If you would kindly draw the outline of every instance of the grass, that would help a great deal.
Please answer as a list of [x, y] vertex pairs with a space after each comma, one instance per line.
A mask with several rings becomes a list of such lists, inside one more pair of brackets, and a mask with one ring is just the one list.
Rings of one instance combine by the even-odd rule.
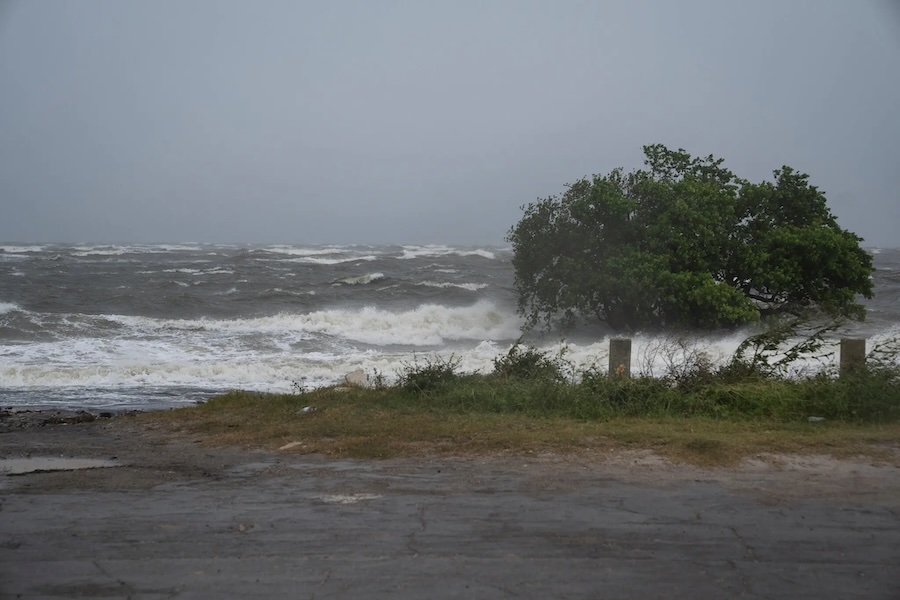
[[[140, 415], [136, 418], [201, 437], [211, 444], [273, 449], [295, 442], [290, 451], [345, 457], [384, 458], [430, 454], [560, 453], [597, 455], [626, 450], [647, 450], [675, 461], [704, 465], [730, 465], [750, 456], [768, 453], [819, 453], [843, 457], [861, 455], [880, 460], [896, 460], [900, 439], [900, 389], [894, 377], [869, 372], [854, 378], [836, 379], [821, 377], [802, 380], [705, 380], [673, 382], [661, 379], [612, 379], [587, 373], [578, 384], [559, 380], [557, 376], [456, 375], [452, 368], [441, 368], [435, 381], [408, 372], [403, 386], [376, 389], [332, 388], [276, 396], [234, 391], [194, 407]], [[808, 422], [810, 416], [824, 417], [826, 421]]]

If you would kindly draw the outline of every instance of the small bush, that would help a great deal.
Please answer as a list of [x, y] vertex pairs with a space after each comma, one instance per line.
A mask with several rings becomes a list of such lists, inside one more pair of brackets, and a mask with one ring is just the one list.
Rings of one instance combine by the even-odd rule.
[[866, 360], [867, 367], [871, 372], [875, 373], [888, 380], [900, 384], [900, 338], [896, 337], [891, 338], [875, 343]]
[[446, 388], [460, 379], [458, 371], [461, 359], [453, 355], [447, 358], [436, 356], [425, 358], [423, 364], [419, 364], [418, 358], [414, 356], [412, 363], [404, 363], [402, 368], [398, 373], [398, 387], [409, 392], [422, 393], [434, 391]]
[[897, 420], [900, 416], [900, 380], [896, 369], [862, 370], [844, 375], [837, 379], [821, 376], [814, 377], [797, 384], [802, 390], [802, 409], [804, 416], [821, 416], [830, 419], [850, 421], [884, 422]]
[[693, 389], [712, 383], [715, 376], [715, 363], [708, 349], [703, 347], [696, 342], [680, 337], [671, 337], [660, 340], [648, 356], [659, 357], [666, 366], [662, 378], [682, 389]]
[[494, 375], [503, 378], [513, 378], [525, 380], [537, 380], [561, 382], [565, 380], [564, 370], [565, 366], [562, 359], [562, 353], [556, 357], [550, 357], [548, 353], [542, 352], [531, 346], [522, 347], [518, 342], [511, 347], [507, 353], [494, 359]]

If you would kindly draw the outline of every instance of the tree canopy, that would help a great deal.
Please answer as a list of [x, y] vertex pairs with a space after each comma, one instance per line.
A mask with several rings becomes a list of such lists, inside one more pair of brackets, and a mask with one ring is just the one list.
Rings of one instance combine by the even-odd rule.
[[620, 168], [569, 184], [562, 195], [540, 199], [523, 207], [524, 217], [509, 231], [520, 311], [530, 326], [559, 319], [595, 318], [618, 330], [681, 328], [731, 328], [771, 316], [818, 310], [837, 316], [861, 320], [866, 313], [857, 296], [872, 297], [872, 257], [860, 247], [861, 237], [841, 228], [827, 206], [824, 193], [809, 183], [807, 175], [786, 166], [774, 171], [774, 180], [754, 183], [737, 177], [712, 155], [697, 159], [683, 150], [674, 151], [658, 144], [644, 147], [645, 168], [627, 173]]

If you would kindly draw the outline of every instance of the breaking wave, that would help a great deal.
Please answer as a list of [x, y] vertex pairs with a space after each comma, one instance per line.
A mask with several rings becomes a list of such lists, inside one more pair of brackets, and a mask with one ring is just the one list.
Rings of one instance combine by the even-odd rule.
[[364, 261], [373, 261], [378, 258], [374, 255], [366, 255], [362, 256], [358, 256], [334, 258], [315, 257], [311, 256], [289, 259], [287, 259], [291, 262], [320, 265], [334, 265], [351, 262]]
[[494, 252], [488, 250], [480, 249], [467, 250], [435, 245], [429, 245], [425, 246], [403, 246], [402, 254], [397, 258], [404, 259], [415, 259], [427, 257], [439, 257], [443, 256], [454, 255], [462, 257], [477, 256], [490, 260], [495, 260], [496, 256]]
[[5, 302], [0, 302], [0, 314], [4, 314], [12, 312], [22, 310], [17, 304]]
[[488, 287], [488, 284], [472, 283], [463, 283], [441, 282], [424, 281], [415, 284], [421, 286], [439, 288], [455, 288], [464, 289], [470, 291], [477, 291]]
[[358, 276], [344, 278], [334, 281], [334, 284], [357, 285], [365, 285], [384, 278], [384, 274], [379, 272], [371, 273]]
[[324, 335], [341, 340], [377, 346], [438, 346], [449, 340], [474, 340], [513, 339], [518, 336], [521, 321], [515, 316], [502, 311], [490, 301], [480, 301], [470, 307], [449, 307], [433, 304], [425, 304], [413, 309], [404, 311], [391, 311], [375, 308], [322, 310], [304, 314], [283, 314], [246, 319], [159, 319], [138, 316], [106, 315], [99, 318], [125, 326], [141, 336], [157, 335], [175, 332], [216, 332], [240, 335], [276, 334], [291, 341], [307, 339], [314, 335]]

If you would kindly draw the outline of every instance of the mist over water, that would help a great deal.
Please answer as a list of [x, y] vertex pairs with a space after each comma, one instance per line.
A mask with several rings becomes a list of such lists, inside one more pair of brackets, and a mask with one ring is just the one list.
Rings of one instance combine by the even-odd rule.
[[[87, 408], [156, 408], [190, 403], [225, 390], [292, 391], [295, 383], [308, 388], [336, 383], [352, 369], [377, 370], [390, 378], [415, 356], [455, 353], [465, 371], [489, 371], [493, 360], [521, 336], [509, 249], [494, 247], [405, 246], [357, 246], [87, 245], [73, 246], [0, 244], [0, 405], [21, 407], [56, 406]], [[876, 341], [900, 334], [900, 249], [874, 250], [876, 299], [868, 303], [869, 319], [846, 332]], [[606, 361], [606, 333], [601, 327], [588, 325], [575, 330], [531, 336], [539, 347], [556, 350], [565, 337], [568, 360], [583, 366]], [[719, 359], [730, 355], [745, 336], [741, 332], [695, 340]], [[650, 352], [660, 338], [636, 335], [635, 366], [656, 369], [660, 358]]]

